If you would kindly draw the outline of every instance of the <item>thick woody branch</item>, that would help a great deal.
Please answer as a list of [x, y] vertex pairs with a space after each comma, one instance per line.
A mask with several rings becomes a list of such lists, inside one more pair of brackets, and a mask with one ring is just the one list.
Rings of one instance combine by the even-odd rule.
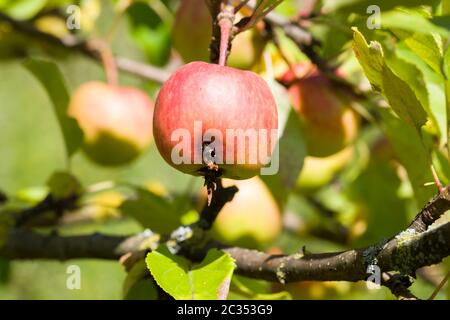
[[[395, 271], [403, 275], [415, 275], [415, 271], [422, 267], [438, 263], [450, 254], [450, 222], [436, 227], [428, 227], [449, 209], [449, 187], [446, 187], [443, 191], [426, 205], [417, 216], [411, 226], [420, 225], [420, 228], [410, 227], [389, 240], [365, 248], [333, 253], [310, 254], [298, 253], [291, 255], [271, 255], [257, 251], [211, 243], [200, 246], [193, 245], [189, 248], [185, 248], [190, 242], [185, 243], [181, 252], [197, 259], [206, 253], [207, 247], [220, 247], [231, 255], [236, 261], [237, 273], [255, 278], [285, 283], [305, 280], [326, 281], [356, 281], [368, 279], [368, 266], [378, 266], [383, 274]], [[77, 258], [117, 259], [125, 254], [136, 254], [149, 249], [143, 249], [142, 243], [156, 235], [148, 231], [132, 237], [103, 235], [99, 234], [69, 237], [37, 234], [21, 229], [13, 229], [6, 238], [0, 250], [0, 255], [12, 259], [56, 259], [61, 260]], [[207, 225], [198, 227], [206, 230], [225, 204], [233, 198], [237, 188], [223, 188], [219, 186], [212, 198], [212, 202], [203, 209], [202, 218]], [[391, 282], [393, 290], [400, 296], [407, 295], [407, 287], [395, 285]]]
[[[419, 268], [441, 262], [446, 257], [450, 255], [450, 222], [418, 234], [400, 234], [387, 243], [381, 243], [362, 249], [333, 253], [314, 254], [270, 255], [262, 252], [235, 247], [223, 249], [236, 260], [237, 273], [245, 276], [272, 281], [278, 281], [283, 283], [308, 280], [319, 281], [358, 281], [368, 279], [367, 266], [376, 264], [384, 272], [397, 270], [407, 274], [412, 274]], [[135, 253], [140, 251], [141, 245], [146, 238], [145, 234], [130, 237], [118, 236], [110, 236], [98, 234], [82, 236], [61, 237], [56, 235], [42, 235], [18, 229], [11, 232], [6, 240], [5, 244], [0, 250], [0, 256], [12, 259], [53, 259], [62, 260], [80, 258], [117, 259], [127, 253]]]
[[[43, 32], [36, 28], [30, 23], [13, 19], [0, 11], [0, 22], [6, 22], [15, 30], [39, 40], [71, 51], [80, 53], [101, 63], [101, 56], [97, 49], [91, 45], [89, 41], [83, 41], [72, 35], [65, 36], [64, 38], [59, 38], [50, 34]], [[170, 76], [169, 72], [153, 66], [121, 57], [115, 57], [115, 62], [119, 70], [123, 71], [128, 73], [145, 79], [162, 83]]]
[[89, 235], [63, 237], [56, 234], [45, 235], [34, 233], [24, 229], [15, 229], [9, 235], [4, 245], [0, 250], [0, 256], [15, 259], [48, 259], [63, 260], [81, 258], [112, 259], [119, 259], [122, 255], [132, 252], [139, 251], [139, 246], [143, 239], [143, 233], [135, 236], [110, 236], [97, 233]]

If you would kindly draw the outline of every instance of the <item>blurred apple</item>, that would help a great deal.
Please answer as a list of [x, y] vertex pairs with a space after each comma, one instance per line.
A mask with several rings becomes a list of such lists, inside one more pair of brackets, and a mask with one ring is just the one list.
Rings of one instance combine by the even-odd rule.
[[84, 134], [84, 150], [90, 158], [101, 165], [112, 166], [126, 164], [138, 156], [152, 142], [152, 129], [153, 103], [144, 92], [134, 88], [115, 86], [99, 82], [89, 82], [82, 85], [74, 92], [69, 105], [69, 115], [77, 120]]
[[[186, 63], [194, 61], [209, 61], [209, 47], [212, 36], [212, 19], [209, 11], [203, 0], [182, 0], [177, 10], [174, 24], [172, 32], [173, 44], [174, 47]], [[236, 36], [232, 42], [232, 48], [229, 56], [227, 65], [231, 67], [242, 69], [251, 69], [259, 60], [266, 44], [266, 41], [257, 26], [249, 30], [244, 32]]]
[[297, 112], [303, 124], [306, 143], [307, 145], [308, 155], [315, 157], [328, 157], [343, 149], [354, 141], [358, 133], [359, 121], [358, 115], [354, 111], [351, 106], [353, 102], [348, 93], [337, 87], [323, 74], [315, 66], [308, 62], [304, 62], [297, 65], [294, 69], [287, 72], [279, 81], [289, 86], [289, 95], [294, 108]]
[[[232, 201], [227, 203], [219, 214], [213, 226], [213, 234], [216, 239], [227, 244], [240, 246], [248, 248], [260, 248], [269, 244], [277, 238], [281, 231], [282, 227], [281, 214], [278, 206], [275, 200], [265, 185], [260, 178], [256, 177], [248, 180], [242, 180], [236, 181], [225, 179], [223, 181], [224, 186], [230, 186], [235, 185], [240, 189]], [[203, 198], [206, 198], [206, 194], [203, 194]]]
[[321, 158], [308, 156], [305, 158], [303, 167], [297, 181], [297, 190], [303, 192], [309, 192], [314, 191], [330, 182], [339, 171], [347, 164], [348, 164], [353, 154], [353, 147], [348, 147], [343, 150], [335, 154], [328, 157]]
[[210, 13], [206, 5], [204, 0], [181, 0], [180, 4], [177, 10], [172, 31], [173, 45], [182, 58], [185, 62], [200, 61], [209, 61], [209, 46], [211, 39], [211, 31], [212, 25]]
[[69, 34], [69, 30], [67, 28], [65, 20], [62, 18], [54, 16], [44, 16], [37, 19], [36, 18], [35, 24], [36, 28], [43, 32], [51, 34], [57, 37], [62, 38], [68, 35]]
[[[300, 282], [290, 283], [282, 287], [282, 289], [290, 293], [294, 300], [305, 300], [311, 299], [315, 300], [324, 299], [334, 299], [341, 294], [347, 294], [350, 290], [354, 288], [351, 283], [341, 282], [333, 282], [329, 281], [321, 282], [305, 281]], [[275, 285], [275, 290], [279, 290], [279, 286]]]

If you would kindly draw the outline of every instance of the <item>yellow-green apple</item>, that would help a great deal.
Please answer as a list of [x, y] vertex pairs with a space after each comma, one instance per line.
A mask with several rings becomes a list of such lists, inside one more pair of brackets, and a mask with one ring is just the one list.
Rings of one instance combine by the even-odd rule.
[[303, 167], [297, 181], [297, 190], [304, 192], [311, 192], [329, 183], [340, 170], [347, 164], [348, 164], [353, 154], [353, 147], [350, 146], [330, 156], [321, 158], [309, 156], [305, 158]]
[[145, 93], [138, 89], [127, 87], [112, 85], [100, 82], [92, 81], [81, 85], [74, 93], [71, 99], [68, 111], [69, 115], [76, 119], [84, 134], [84, 140], [83, 149], [92, 160], [102, 165], [109, 166], [121, 165], [129, 162], [138, 156], [152, 142], [152, 129], [153, 103]]
[[231, 245], [237, 245], [249, 248], [257, 248], [269, 244], [277, 238], [281, 231], [282, 225], [281, 213], [275, 200], [263, 182], [257, 177], [248, 180], [234, 181], [223, 179], [224, 186], [236, 185], [239, 189], [232, 201], [227, 203], [219, 214], [213, 226], [213, 234], [218, 240]]
[[[184, 62], [188, 63], [194, 61], [209, 61], [209, 47], [212, 36], [212, 19], [209, 11], [203, 0], [182, 0], [177, 10], [174, 24], [172, 32], [173, 46], [180, 55]], [[259, 26], [257, 26], [236, 36], [232, 43], [232, 49], [228, 59], [229, 66], [241, 69], [251, 69], [259, 60], [267, 42], [262, 35]]]
[[257, 26], [247, 31], [239, 34], [233, 39], [232, 44], [232, 48], [230, 54], [228, 58], [227, 65], [237, 68], [247, 70], [252, 69], [255, 64], [261, 59], [264, 49], [266, 45], [266, 41], [261, 34]]
[[201, 62], [193, 62], [178, 69], [163, 85], [156, 100], [153, 123], [154, 138], [159, 151], [167, 163], [182, 172], [194, 175], [204, 175], [213, 163], [219, 176], [235, 179], [246, 179], [256, 175], [268, 161], [276, 144], [278, 120], [276, 103], [270, 89], [265, 81], [254, 73], [223, 66]]
[[337, 87], [312, 64], [305, 62], [295, 66], [295, 76], [291, 70], [282, 77], [281, 81], [289, 85], [289, 94], [293, 107], [297, 112], [303, 124], [308, 155], [315, 157], [325, 157], [330, 156], [343, 149], [354, 141], [358, 133], [359, 121], [358, 116], [351, 106], [353, 102], [348, 93]]
[[181, 0], [178, 8], [176, 12], [175, 19], [172, 31], [173, 46], [177, 51], [185, 62], [200, 61], [209, 61], [209, 45], [211, 41], [212, 27], [211, 16], [204, 0]]

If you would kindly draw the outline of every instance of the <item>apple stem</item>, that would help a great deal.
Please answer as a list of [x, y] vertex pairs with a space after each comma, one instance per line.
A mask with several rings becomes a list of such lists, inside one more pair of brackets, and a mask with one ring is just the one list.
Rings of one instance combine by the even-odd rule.
[[109, 47], [108, 46], [104, 46], [100, 51], [101, 59], [104, 66], [105, 71], [108, 84], [115, 86], [118, 85], [118, 75], [116, 63], [114, 58]]
[[443, 192], [445, 188], [443, 186], [442, 182], [441, 182], [437, 173], [433, 165], [431, 165], [431, 171], [433, 176], [434, 182], [436, 186], [438, 189], [439, 193], [441, 193]]
[[88, 42], [88, 46], [93, 50], [98, 53], [99, 56], [105, 70], [107, 80], [108, 84], [116, 86], [118, 83], [118, 74], [116, 62], [109, 45], [108, 42], [100, 39], [95, 39]]
[[224, 66], [226, 65], [226, 59], [227, 61], [229, 43], [232, 31], [234, 24], [234, 18], [233, 7], [227, 6], [222, 11], [218, 16], [218, 24], [220, 28], [220, 38], [219, 65]]

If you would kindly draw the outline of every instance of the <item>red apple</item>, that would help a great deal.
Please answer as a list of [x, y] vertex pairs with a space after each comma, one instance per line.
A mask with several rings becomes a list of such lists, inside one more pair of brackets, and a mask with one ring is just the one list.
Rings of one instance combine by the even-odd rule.
[[84, 150], [91, 159], [102, 165], [109, 166], [125, 164], [137, 157], [152, 141], [152, 127], [153, 103], [146, 94], [136, 88], [115, 86], [99, 82], [89, 82], [80, 86], [74, 93], [71, 99], [68, 111], [70, 116], [76, 119], [84, 134]]
[[289, 96], [294, 107], [303, 123], [306, 142], [308, 151], [308, 155], [315, 157], [328, 157], [343, 149], [355, 140], [357, 135], [359, 123], [358, 117], [351, 107], [352, 100], [347, 96], [349, 94], [334, 86], [328, 78], [324, 75], [314, 66], [309, 63], [302, 63], [296, 67], [296, 76], [290, 70], [282, 77], [281, 81], [290, 85], [289, 90]]
[[[223, 66], [201, 62], [193, 62], [178, 69], [162, 86], [156, 101], [153, 125], [155, 141], [159, 151], [168, 164], [183, 172], [194, 175], [203, 175], [209, 163], [202, 160], [203, 146], [208, 143], [207, 134], [212, 132], [217, 133], [208, 141], [216, 143], [214, 154], [220, 161], [215, 161], [221, 176], [236, 179], [245, 179], [256, 175], [266, 161], [261, 154], [269, 158], [276, 143], [276, 134], [278, 126], [277, 108], [274, 98], [266, 82], [254, 73]], [[242, 133], [256, 133], [256, 139], [248, 139]], [[257, 158], [252, 157], [256, 154]]]

